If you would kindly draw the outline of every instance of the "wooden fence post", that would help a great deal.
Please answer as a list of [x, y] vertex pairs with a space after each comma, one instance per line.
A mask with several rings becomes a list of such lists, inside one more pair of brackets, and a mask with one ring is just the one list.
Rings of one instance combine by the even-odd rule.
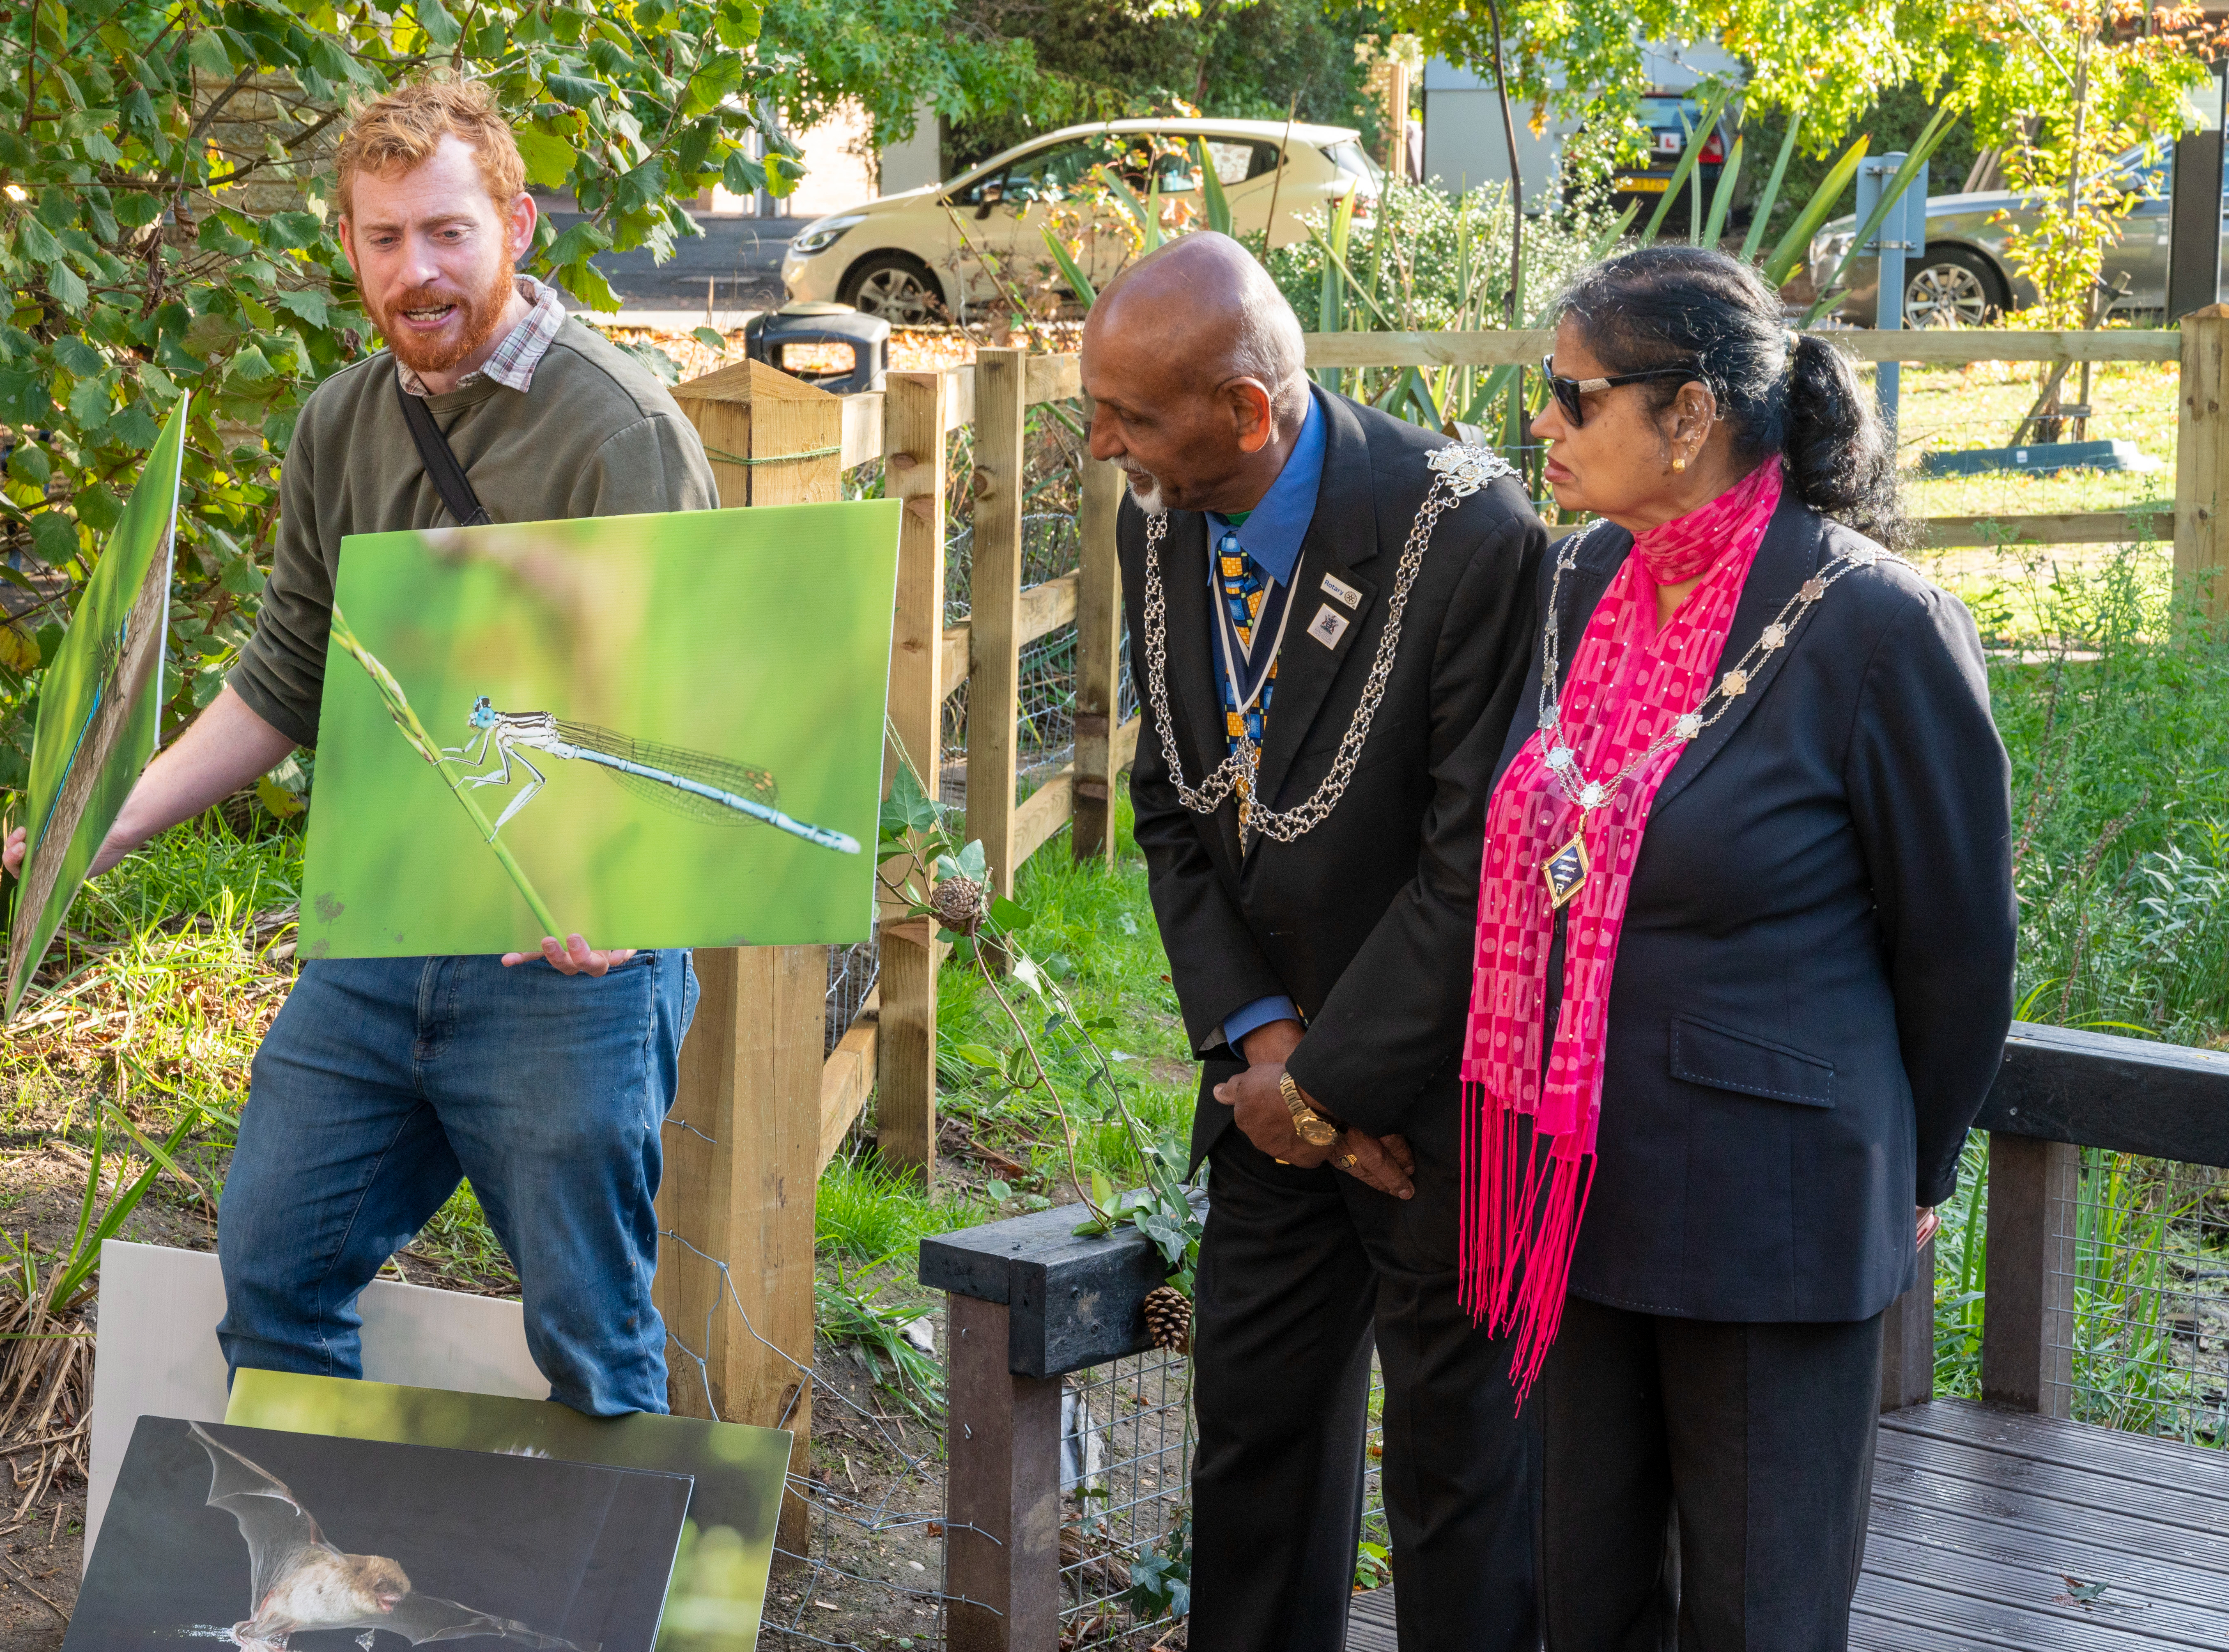
[[[818, 1174], [827, 965], [825, 945], [704, 950], [695, 954], [702, 994], [682, 1056], [678, 1093], [665, 1133], [665, 1171], [658, 1201], [659, 1225], [703, 1256], [666, 1239], [653, 1285], [654, 1299], [677, 1340], [705, 1357], [702, 1373], [684, 1354], [670, 1375], [670, 1401], [675, 1412], [792, 1430], [792, 1473], [808, 1473], [813, 1351], [814, 1189]], [[725, 506], [832, 501], [840, 496], [841, 400], [754, 361], [732, 366], [676, 387], [675, 397], [703, 439]], [[795, 1553], [806, 1550], [807, 1508], [794, 1495], [785, 1497], [777, 1540]], [[727, 1302], [721, 1262], [736, 1295]]]
[[[891, 373], [885, 379], [884, 424], [885, 496], [903, 499], [888, 714], [895, 738], [932, 793], [940, 784], [942, 701], [941, 640], [945, 579], [946, 429], [950, 384], [941, 373]], [[919, 1167], [924, 1187], [934, 1187], [936, 1126], [935, 1096], [936, 978], [940, 949], [928, 919], [908, 919], [886, 904], [880, 935], [880, 1024], [877, 1049], [877, 1116], [880, 1150], [886, 1162]]]
[[1061, 1493], [1060, 1410], [1063, 1379], [1017, 1377], [1009, 1370], [1009, 1311], [1007, 1304], [948, 1295], [949, 1380], [947, 1387], [947, 1592], [956, 1598], [947, 1607], [948, 1652], [1051, 1652], [1059, 1641]]
[[969, 675], [967, 733], [967, 836], [983, 844], [995, 896], [1010, 897], [1012, 893], [1021, 579], [1026, 352], [1017, 348], [979, 350], [975, 371], [974, 503], [970, 574]]
[[1074, 818], [1071, 831], [1073, 858], [1110, 864], [1114, 856], [1113, 791], [1116, 769], [1111, 739], [1117, 721], [1122, 630], [1121, 596], [1116, 541], [1116, 522], [1124, 483], [1121, 473], [1112, 462], [1087, 460], [1083, 469], [1080, 519], [1081, 555], [1077, 594]]
[[1992, 1130], [1989, 1143], [1986, 1261], [1987, 1276], [1982, 1369], [1982, 1398], [1990, 1404], [2062, 1419], [2071, 1415], [2074, 1235], [2080, 1184], [2080, 1152], [2076, 1146]]
[[1934, 1292], [1936, 1272], [1936, 1245], [1932, 1237], [1919, 1256], [1916, 1284], [1890, 1304], [1885, 1320], [1879, 1410], [1884, 1412], [1927, 1402], [1934, 1397]]
[[2229, 488], [2229, 392], [2225, 392], [2225, 345], [2229, 345], [2229, 305], [2213, 304], [2186, 315], [2181, 323], [2176, 460], [2174, 567], [2179, 588], [2196, 590], [2209, 617], [2218, 618], [2229, 610], [2229, 525], [2223, 519]]

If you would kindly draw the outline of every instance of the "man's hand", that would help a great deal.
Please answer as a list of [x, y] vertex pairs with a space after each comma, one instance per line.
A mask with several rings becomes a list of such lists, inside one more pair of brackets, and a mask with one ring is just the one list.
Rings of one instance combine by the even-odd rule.
[[1940, 1226], [1939, 1214], [1934, 1207], [1917, 1207], [1917, 1249], [1924, 1250]]
[[505, 969], [537, 958], [545, 960], [558, 971], [568, 976], [587, 975], [599, 977], [632, 959], [637, 949], [616, 949], [600, 951], [589, 948], [581, 933], [574, 933], [562, 944], [556, 937], [543, 937], [539, 952], [515, 952], [504, 955], [500, 962]]
[[1250, 1066], [1269, 1065], [1282, 1068], [1303, 1036], [1304, 1029], [1300, 1021], [1288, 1018], [1266, 1022], [1241, 1036], [1241, 1052]]
[[0, 864], [9, 874], [20, 878], [27, 850], [27, 828], [18, 826], [10, 831], [6, 836], [4, 848], [0, 848]]
[[[1235, 1122], [1256, 1148], [1298, 1168], [1314, 1168], [1327, 1161], [1381, 1192], [1404, 1199], [1412, 1196], [1414, 1162], [1407, 1143], [1396, 1135], [1379, 1139], [1354, 1130], [1344, 1130], [1333, 1143], [1318, 1147], [1299, 1137], [1280, 1089], [1283, 1062], [1260, 1062], [1214, 1088], [1215, 1099], [1233, 1108]], [[1295, 1025], [1277, 1021], [1247, 1036], [1249, 1056], [1256, 1038], [1273, 1028]]]

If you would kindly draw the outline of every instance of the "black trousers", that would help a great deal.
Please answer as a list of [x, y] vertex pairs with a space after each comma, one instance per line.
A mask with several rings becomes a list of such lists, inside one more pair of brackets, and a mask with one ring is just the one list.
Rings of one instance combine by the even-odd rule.
[[1400, 1642], [1405, 1652], [1535, 1652], [1532, 1455], [1508, 1377], [1509, 1347], [1477, 1329], [1456, 1302], [1455, 1153], [1450, 1118], [1448, 1141], [1415, 1140], [1416, 1195], [1396, 1201], [1333, 1169], [1282, 1167], [1230, 1128], [1211, 1152], [1211, 1206], [1197, 1278], [1195, 1529], [1190, 1644], [1202, 1652], [1339, 1652], [1359, 1540], [1372, 1332], [1384, 1379], [1383, 1489], [1391, 1534]]
[[1844, 1652], [1864, 1548], [1877, 1427], [1882, 1317], [1853, 1323], [1716, 1323], [1618, 1309], [1571, 1297], [1536, 1395], [1545, 1455], [1541, 1534], [1542, 1614], [1549, 1652]]

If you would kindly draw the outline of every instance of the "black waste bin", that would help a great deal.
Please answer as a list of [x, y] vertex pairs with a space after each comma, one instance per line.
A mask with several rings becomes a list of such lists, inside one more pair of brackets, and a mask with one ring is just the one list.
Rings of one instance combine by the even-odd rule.
[[[889, 361], [890, 322], [843, 304], [825, 303], [793, 303], [752, 318], [745, 329], [748, 356], [765, 362], [833, 394], [883, 389]], [[830, 344], [849, 348], [850, 365], [824, 366]]]

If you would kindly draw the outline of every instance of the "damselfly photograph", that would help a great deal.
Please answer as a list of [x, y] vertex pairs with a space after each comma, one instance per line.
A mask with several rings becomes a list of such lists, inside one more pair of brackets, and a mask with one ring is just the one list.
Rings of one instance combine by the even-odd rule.
[[343, 545], [321, 709], [316, 804], [310, 823], [301, 925], [306, 957], [365, 957], [533, 951], [542, 936], [580, 933], [598, 948], [843, 943], [864, 938], [870, 926], [897, 536], [897, 503], [876, 500], [351, 536]]

